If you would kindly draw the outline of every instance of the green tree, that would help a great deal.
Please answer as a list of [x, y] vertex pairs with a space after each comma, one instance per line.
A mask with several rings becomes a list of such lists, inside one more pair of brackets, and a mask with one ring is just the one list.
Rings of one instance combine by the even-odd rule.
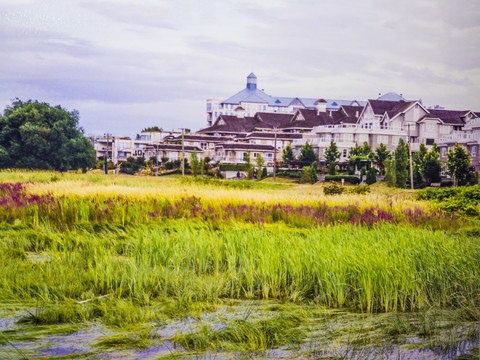
[[332, 140], [329, 147], [325, 149], [324, 153], [324, 157], [325, 163], [330, 165], [329, 170], [329, 174], [331, 175], [335, 175], [335, 168], [336, 160], [340, 158], [341, 154], [338, 150], [336, 143]]
[[394, 154], [395, 158], [396, 174], [396, 187], [402, 188], [406, 188], [408, 176], [409, 157], [408, 146], [402, 138], [400, 138], [399, 143], [396, 149]]
[[247, 179], [251, 180], [253, 177], [253, 167], [251, 163], [250, 156], [250, 152], [245, 152], [244, 155], [245, 166], [247, 175]]
[[384, 179], [387, 184], [387, 186], [391, 187], [395, 187], [396, 185], [396, 164], [395, 159], [390, 158], [390, 159], [385, 160], [385, 177]]
[[302, 146], [300, 150], [299, 161], [301, 162], [302, 166], [310, 166], [313, 162], [317, 161], [318, 157], [313, 148], [313, 145], [307, 142], [304, 146]]
[[376, 181], [376, 172], [374, 168], [372, 167], [367, 171], [366, 176], [366, 184], [370, 185], [375, 183]]
[[283, 162], [285, 166], [290, 166], [293, 161], [294, 161], [295, 157], [291, 146], [290, 144], [285, 148], [283, 150]]
[[384, 175], [385, 173], [385, 161], [391, 157], [390, 151], [388, 151], [386, 146], [382, 143], [380, 143], [380, 144], [375, 150], [375, 160], [377, 163], [378, 168], [380, 172], [380, 174]]
[[438, 146], [434, 146], [431, 151], [424, 155], [422, 163], [421, 172], [422, 176], [430, 186], [431, 182], [438, 183], [441, 181], [441, 176], [442, 164], [439, 158]]
[[302, 169], [302, 176], [299, 181], [301, 183], [309, 183], [313, 184], [317, 182], [318, 180], [317, 167], [317, 163], [315, 162], [310, 166], [304, 166]]
[[262, 178], [262, 168], [264, 164], [264, 160], [261, 154], [259, 153], [256, 159], [257, 169], [257, 180], [261, 180]]
[[197, 177], [199, 173], [201, 165], [199, 159], [198, 160], [198, 155], [196, 149], [194, 149], [190, 156], [190, 163], [192, 171], [192, 175], [195, 177]]
[[78, 127], [79, 119], [79, 113], [75, 110], [70, 112], [58, 106], [53, 107], [48, 104], [30, 100], [26, 102], [16, 99], [11, 106], [6, 107], [4, 115], [0, 117], [0, 167], [5, 168], [52, 169], [61, 171], [81, 169], [85, 171], [89, 168], [95, 167], [96, 161], [96, 154], [92, 144], [83, 134], [83, 129]]
[[469, 154], [464, 147], [458, 144], [455, 144], [454, 149], [447, 151], [447, 159], [446, 163], [447, 173], [453, 178], [455, 186], [462, 185], [466, 185], [470, 177], [470, 173], [471, 159]]

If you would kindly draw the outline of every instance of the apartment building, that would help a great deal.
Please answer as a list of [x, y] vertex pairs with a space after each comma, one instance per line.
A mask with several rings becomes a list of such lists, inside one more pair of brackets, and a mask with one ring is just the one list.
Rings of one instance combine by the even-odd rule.
[[[257, 88], [257, 78], [255, 74], [251, 73], [247, 78], [246, 88], [224, 100], [210, 99], [206, 100], [207, 120], [207, 126], [212, 126], [219, 116], [224, 115], [231, 116], [235, 115], [236, 109], [240, 106], [245, 112], [245, 116], [252, 117], [257, 113], [274, 113], [293, 114], [300, 109], [315, 109], [318, 98], [281, 97], [268, 95], [262, 90]], [[337, 110], [344, 105], [349, 105], [364, 106], [366, 101], [330, 99], [325, 99], [327, 110]]]

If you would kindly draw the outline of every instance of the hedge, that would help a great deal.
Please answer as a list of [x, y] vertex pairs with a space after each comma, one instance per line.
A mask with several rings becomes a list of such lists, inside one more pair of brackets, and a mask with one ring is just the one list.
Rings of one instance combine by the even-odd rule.
[[[220, 171], [247, 171], [247, 167], [246, 164], [221, 164], [219, 165]], [[252, 165], [253, 167], [253, 164]]]
[[343, 180], [352, 184], [356, 185], [360, 183], [360, 179], [356, 176], [346, 175], [328, 175], [325, 177], [325, 181], [341, 181], [342, 178], [345, 179]]

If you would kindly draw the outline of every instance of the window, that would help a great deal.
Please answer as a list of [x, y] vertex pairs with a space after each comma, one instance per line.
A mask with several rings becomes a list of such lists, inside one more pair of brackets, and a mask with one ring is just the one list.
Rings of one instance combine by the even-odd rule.
[[443, 147], [441, 149], [441, 157], [446, 157], [447, 148]]
[[472, 157], [476, 157], [477, 155], [477, 146], [472, 146], [471, 151], [471, 153]]
[[207, 148], [207, 143], [203, 142], [201, 143], [200, 144], [201, 148], [204, 150], [208, 149]]
[[435, 139], [433, 139], [427, 138], [426, 141], [426, 145], [433, 145], [435, 141]]
[[347, 149], [343, 149], [343, 154], [342, 155], [345, 159], [347, 157], [348, 153]]
[[387, 145], [388, 143], [388, 136], [384, 135], [378, 135], [377, 140], [377, 144], [382, 144]]
[[392, 138], [392, 145], [397, 146], [399, 142], [400, 137], [399, 136], [395, 136], [393, 137]]

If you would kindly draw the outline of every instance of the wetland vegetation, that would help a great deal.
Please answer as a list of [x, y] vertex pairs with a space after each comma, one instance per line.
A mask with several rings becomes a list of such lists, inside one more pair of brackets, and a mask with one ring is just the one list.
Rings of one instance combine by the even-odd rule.
[[478, 357], [480, 309], [480, 227], [474, 210], [457, 212], [416, 192], [373, 186], [370, 193], [326, 196], [321, 185], [191, 179], [175, 177], [156, 178], [19, 171], [4, 171], [0, 175], [0, 358], [89, 358], [103, 356], [114, 358], [305, 358], [326, 359], [426, 358], [465, 359]]

